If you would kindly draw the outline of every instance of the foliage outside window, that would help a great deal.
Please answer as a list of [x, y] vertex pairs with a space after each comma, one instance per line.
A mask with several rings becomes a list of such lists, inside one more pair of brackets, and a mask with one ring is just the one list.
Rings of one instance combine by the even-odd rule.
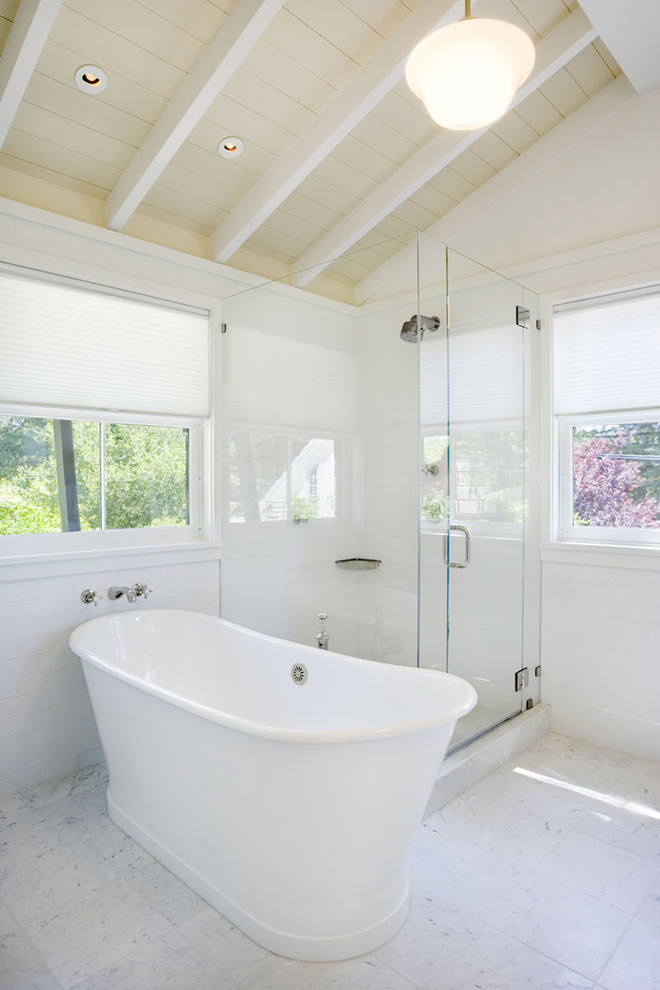
[[190, 524], [190, 427], [1, 415], [0, 420], [0, 538], [30, 534], [185, 527]]
[[654, 531], [660, 532], [660, 419], [653, 421], [613, 423], [565, 423], [562, 428], [563, 444], [565, 448], [564, 460], [570, 461], [569, 475], [571, 484], [570, 503], [567, 490], [565, 513], [570, 504], [572, 518], [566, 519], [565, 532], [575, 531], [578, 537], [608, 539], [627, 534], [627, 539], [652, 540]]

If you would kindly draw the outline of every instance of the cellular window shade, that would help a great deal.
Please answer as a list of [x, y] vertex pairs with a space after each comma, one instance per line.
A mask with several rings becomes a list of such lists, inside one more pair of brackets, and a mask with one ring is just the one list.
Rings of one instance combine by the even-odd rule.
[[202, 417], [209, 414], [209, 313], [189, 310], [142, 297], [114, 295], [66, 283], [0, 271], [0, 402], [75, 408]]
[[355, 354], [332, 346], [328, 341], [307, 340], [274, 331], [268, 332], [236, 324], [227, 336], [223, 350], [225, 417], [237, 423], [270, 424], [281, 428], [330, 431], [350, 431], [356, 428], [356, 377]]
[[563, 304], [554, 308], [553, 315], [555, 410], [557, 415], [566, 415], [653, 408], [660, 405], [660, 285], [648, 289], [626, 292]]
[[[505, 325], [490, 324], [485, 327], [452, 329], [449, 336], [449, 351], [443, 333], [425, 337], [420, 350], [420, 416], [422, 426], [438, 426], [447, 422], [447, 416], [454, 427], [463, 424], [519, 423], [523, 416], [523, 378], [521, 332], [509, 323]], [[449, 360], [449, 392], [447, 385], [447, 364]]]

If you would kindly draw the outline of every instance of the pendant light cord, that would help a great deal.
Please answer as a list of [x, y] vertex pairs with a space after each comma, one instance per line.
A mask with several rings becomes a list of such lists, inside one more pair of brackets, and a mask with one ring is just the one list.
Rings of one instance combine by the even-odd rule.
[[471, 0], [465, 0], [465, 19], [467, 19], [471, 18]]

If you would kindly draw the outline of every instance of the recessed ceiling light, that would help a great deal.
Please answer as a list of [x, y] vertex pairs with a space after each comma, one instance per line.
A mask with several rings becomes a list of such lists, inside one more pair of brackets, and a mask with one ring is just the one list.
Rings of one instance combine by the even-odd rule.
[[86, 93], [94, 92], [98, 93], [103, 91], [107, 86], [107, 78], [106, 74], [101, 68], [91, 65], [83, 65], [76, 70], [75, 77], [75, 83], [80, 90]]
[[239, 137], [226, 137], [218, 144], [218, 152], [222, 157], [229, 158], [235, 158], [239, 156], [244, 149], [244, 143]]

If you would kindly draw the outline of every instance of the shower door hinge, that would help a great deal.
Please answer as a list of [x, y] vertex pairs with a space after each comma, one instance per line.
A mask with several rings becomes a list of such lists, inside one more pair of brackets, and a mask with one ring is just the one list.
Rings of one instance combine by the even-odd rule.
[[536, 677], [540, 677], [542, 673], [542, 669], [541, 665], [539, 665], [535, 667], [535, 671], [534, 672]]
[[529, 682], [529, 671], [527, 667], [524, 667], [517, 671], [516, 671], [514, 676], [515, 680], [515, 691], [518, 692], [522, 691], [524, 687], [528, 686]]
[[529, 329], [530, 325], [530, 310], [525, 307], [517, 305], [515, 312], [515, 321], [517, 326], [524, 329]]

